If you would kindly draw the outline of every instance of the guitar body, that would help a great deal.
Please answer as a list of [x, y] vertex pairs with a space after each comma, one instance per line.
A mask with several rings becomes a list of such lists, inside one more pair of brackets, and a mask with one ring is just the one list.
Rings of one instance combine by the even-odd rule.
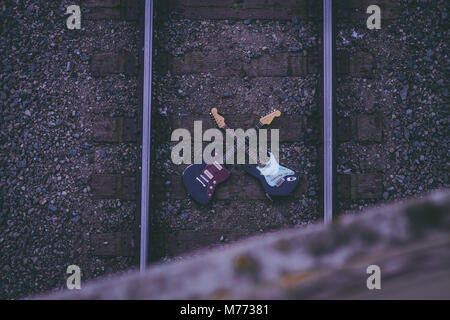
[[269, 197], [282, 197], [287, 196], [293, 192], [297, 186], [299, 181], [298, 175], [291, 169], [279, 165], [272, 153], [269, 153], [270, 159], [264, 168], [259, 167], [255, 165], [253, 166], [244, 166], [244, 170], [255, 178], [259, 180], [264, 190]]
[[187, 191], [195, 201], [201, 204], [208, 204], [212, 198], [215, 190], [218, 185], [226, 180], [231, 174], [225, 167], [215, 162], [212, 164], [208, 164], [204, 163], [200, 164], [194, 164], [187, 167], [182, 174], [182, 181]]

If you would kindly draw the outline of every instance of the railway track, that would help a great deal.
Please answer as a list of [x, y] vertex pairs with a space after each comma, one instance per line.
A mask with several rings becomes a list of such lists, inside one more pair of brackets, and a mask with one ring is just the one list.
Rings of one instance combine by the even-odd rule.
[[[27, 1], [8, 1], [0, 8], [2, 37], [0, 78], [1, 120], [0, 214], [1, 296], [13, 298], [65, 285], [60, 280], [68, 264], [80, 265], [85, 280], [137, 266], [144, 270], [147, 263], [179, 257], [194, 250], [228, 243], [251, 235], [323, 221], [329, 222], [348, 210], [360, 210], [370, 205], [419, 195], [436, 188], [448, 187], [447, 42], [447, 6], [444, 0], [428, 2], [418, 0], [336, 1], [333, 8], [312, 0], [210, 0], [141, 1], [137, 0], [79, 0], [82, 16], [81, 30], [68, 30], [64, 21], [66, 5]], [[275, 108], [283, 113], [269, 127], [280, 130], [280, 164], [293, 169], [299, 174], [299, 185], [294, 193], [283, 201], [269, 202], [258, 183], [238, 166], [229, 166], [232, 177], [218, 189], [212, 202], [204, 207], [194, 203], [183, 188], [181, 177], [185, 166], [173, 164], [170, 157], [172, 131], [182, 127], [193, 133], [193, 121], [202, 120], [203, 130], [216, 127], [209, 115], [211, 107], [217, 107], [230, 127], [247, 129], [255, 126], [259, 118]], [[379, 4], [382, 14], [381, 30], [369, 30], [366, 26], [367, 6]]]
[[[149, 239], [150, 261], [158, 260], [162, 257], [175, 256], [195, 249], [233, 241], [250, 235], [290, 226], [307, 224], [325, 217], [325, 221], [331, 221], [333, 212], [337, 215], [336, 199], [348, 201], [380, 197], [380, 179], [372, 174], [335, 175], [334, 157], [335, 149], [335, 129], [331, 124], [335, 119], [334, 88], [322, 88], [322, 39], [323, 7], [318, 1], [288, 1], [282, 5], [276, 1], [257, 2], [253, 1], [173, 1], [155, 6], [160, 13], [155, 33], [157, 55], [155, 77], [152, 134], [156, 132], [154, 147], [160, 158], [154, 160], [152, 175], [152, 207]], [[186, 166], [175, 166], [169, 162], [170, 138], [166, 129], [187, 128], [193, 135], [193, 120], [202, 120], [205, 126], [215, 127], [208, 114], [211, 107], [217, 107], [233, 127], [250, 128], [258, 117], [275, 108], [281, 109], [283, 116], [270, 127], [280, 129], [281, 162], [300, 173], [300, 186], [292, 196], [281, 202], [270, 203], [257, 183], [237, 166], [233, 167], [231, 180], [218, 190], [213, 204], [203, 207], [190, 200], [181, 182], [181, 174]], [[369, 141], [379, 139], [379, 121], [370, 115], [353, 115], [338, 122], [339, 140]], [[333, 80], [331, 74], [349, 77], [364, 77], [372, 71], [370, 56], [362, 53], [355, 56], [344, 52], [335, 53], [332, 45], [326, 61], [335, 61], [338, 70], [329, 70], [324, 78]], [[352, 1], [348, 7], [352, 12], [345, 19], [358, 20], [362, 17]], [[328, 98], [329, 111], [323, 114], [323, 101]], [[335, 36], [330, 28], [328, 44], [333, 44]], [[322, 128], [330, 130], [326, 139], [322, 134]], [[350, 128], [346, 138], [342, 123]], [[335, 190], [344, 190], [337, 197]], [[333, 196], [324, 199], [322, 193]], [[322, 157], [323, 150], [329, 153]], [[327, 98], [325, 92], [331, 92]]]
[[[298, 110], [298, 101], [304, 104], [317, 104], [318, 80], [320, 68], [316, 58], [311, 52], [318, 52], [316, 31], [320, 17], [315, 14], [316, 7], [307, 7], [306, 2], [279, 10], [273, 2], [264, 5], [256, 4], [227, 2], [176, 1], [166, 4], [164, 22], [155, 30], [158, 54], [155, 58], [155, 64], [160, 66], [155, 75], [153, 129], [152, 134], [166, 128], [163, 135], [160, 131], [153, 148], [162, 156], [153, 163], [152, 190], [160, 190], [165, 187], [163, 192], [153, 193], [152, 221], [149, 237], [150, 260], [179, 255], [195, 249], [226, 243], [251, 235], [297, 224], [307, 223], [317, 218], [315, 214], [319, 195], [318, 183], [317, 150], [313, 136], [316, 129], [314, 115], [317, 110], [308, 109]], [[233, 166], [230, 180], [218, 189], [213, 202], [207, 206], [201, 206], [193, 202], [186, 193], [181, 182], [181, 174], [186, 166], [176, 166], [170, 163], [171, 131], [181, 127], [193, 132], [193, 120], [202, 120], [204, 129], [216, 127], [209, 114], [210, 107], [217, 107], [229, 125], [235, 128], [252, 128], [260, 117], [272, 110], [276, 105], [284, 115], [270, 127], [280, 129], [281, 164], [300, 172], [300, 187], [287, 201], [271, 203], [260, 188], [251, 177], [245, 174], [239, 166]], [[304, 32], [290, 27], [300, 25], [299, 19], [310, 17], [304, 26]], [[303, 37], [308, 44], [303, 48], [298, 47], [297, 37]], [[303, 217], [298, 214], [304, 210], [310, 211]], [[226, 37], [220, 38], [220, 33], [227, 33]], [[298, 17], [292, 21], [294, 11]], [[306, 169], [300, 169], [302, 162]]]
[[[288, 1], [281, 4], [277, 1], [146, 1], [141, 20], [144, 38], [138, 67], [128, 53], [107, 53], [92, 60], [92, 72], [99, 76], [113, 72], [141, 73], [142, 110], [138, 120], [142, 125], [136, 126], [136, 119], [109, 118], [98, 124], [95, 139], [105, 142], [137, 141], [142, 151], [142, 176], [98, 175], [93, 177], [93, 194], [99, 198], [120, 198], [138, 203], [136, 235], [124, 233], [99, 236], [102, 242], [114, 244], [104, 251], [113, 256], [134, 250], [143, 270], [146, 262], [181, 255], [192, 250], [230, 242], [253, 234], [311, 223], [321, 219], [328, 223], [343, 211], [362, 207], [386, 198], [386, 189], [382, 166], [373, 165], [373, 159], [363, 160], [356, 170], [345, 166], [348, 156], [344, 150], [375, 148], [384, 144], [388, 129], [384, 116], [373, 107], [377, 105], [368, 85], [362, 95], [367, 109], [342, 107], [352, 83], [377, 80], [377, 64], [373, 53], [366, 51], [348, 51], [342, 48], [335, 49], [336, 36], [346, 24], [365, 25], [367, 2], [347, 1], [333, 7], [316, 1]], [[283, 201], [271, 203], [255, 181], [237, 166], [232, 167], [232, 179], [219, 188], [212, 204], [202, 207], [191, 200], [182, 186], [181, 175], [186, 166], [175, 166], [170, 160], [170, 151], [174, 144], [170, 139], [171, 132], [178, 128], [186, 128], [193, 134], [193, 121], [202, 120], [205, 129], [215, 126], [209, 115], [210, 107], [217, 107], [234, 128], [251, 128], [258, 118], [274, 108], [280, 109], [283, 115], [270, 126], [280, 130], [281, 163], [292, 168], [300, 174], [300, 183], [295, 193]], [[379, 1], [387, 20], [396, 20], [400, 8], [392, 1]], [[126, 15], [121, 8], [120, 15]]]

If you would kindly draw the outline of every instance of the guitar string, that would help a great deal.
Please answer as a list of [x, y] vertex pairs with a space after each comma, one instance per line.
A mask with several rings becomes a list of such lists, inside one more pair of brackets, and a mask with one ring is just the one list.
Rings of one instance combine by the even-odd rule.
[[[245, 146], [246, 155], [247, 153], [251, 159], [255, 161], [258, 166], [263, 167], [266, 165], [262, 163], [261, 164], [259, 157], [255, 152], [254, 150], [249, 148], [248, 146], [249, 138], [247, 136], [243, 142], [241, 139], [240, 144], [238, 144], [234, 145], [234, 148], [230, 150], [227, 150], [225, 158], [225, 164], [232, 157], [233, 157], [235, 153], [237, 153], [239, 146], [240, 148], [243, 143]], [[225, 124], [224, 128], [227, 135], [235, 139], [233, 140], [237, 142], [237, 136], [235, 135], [231, 135], [227, 129], [231, 129], [226, 125]], [[255, 129], [258, 130], [264, 125], [260, 121], [256, 126]]]

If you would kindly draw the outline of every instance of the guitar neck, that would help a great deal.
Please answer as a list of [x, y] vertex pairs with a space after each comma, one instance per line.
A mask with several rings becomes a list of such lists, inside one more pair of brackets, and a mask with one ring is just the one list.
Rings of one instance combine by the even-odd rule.
[[[256, 152], [256, 155], [255, 152], [251, 152], [248, 145], [249, 145], [249, 139], [246, 135], [244, 142], [240, 142], [245, 144], [245, 151], [247, 155], [251, 158], [256, 161], [256, 163], [260, 166], [265, 166], [260, 161], [258, 156]], [[240, 145], [235, 144], [233, 150], [234, 151], [227, 151], [225, 157], [225, 163], [234, 156], [240, 146]], [[264, 126], [260, 121], [254, 128], [257, 132], [258, 131]], [[228, 129], [232, 129], [225, 125], [223, 129], [227, 130]], [[234, 134], [233, 138], [237, 143], [237, 137]]]

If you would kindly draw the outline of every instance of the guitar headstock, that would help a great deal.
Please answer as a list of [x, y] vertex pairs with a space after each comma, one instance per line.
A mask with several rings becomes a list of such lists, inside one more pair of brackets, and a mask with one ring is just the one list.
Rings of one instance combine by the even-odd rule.
[[260, 119], [260, 123], [264, 125], [270, 125], [274, 118], [279, 117], [281, 114], [282, 113], [278, 110], [276, 110], [266, 115], [261, 118]]
[[216, 108], [212, 108], [211, 110], [211, 114], [215, 121], [218, 127], [222, 129], [223, 128], [227, 125], [226, 124], [224, 118], [220, 115], [219, 114], [217, 109]]

